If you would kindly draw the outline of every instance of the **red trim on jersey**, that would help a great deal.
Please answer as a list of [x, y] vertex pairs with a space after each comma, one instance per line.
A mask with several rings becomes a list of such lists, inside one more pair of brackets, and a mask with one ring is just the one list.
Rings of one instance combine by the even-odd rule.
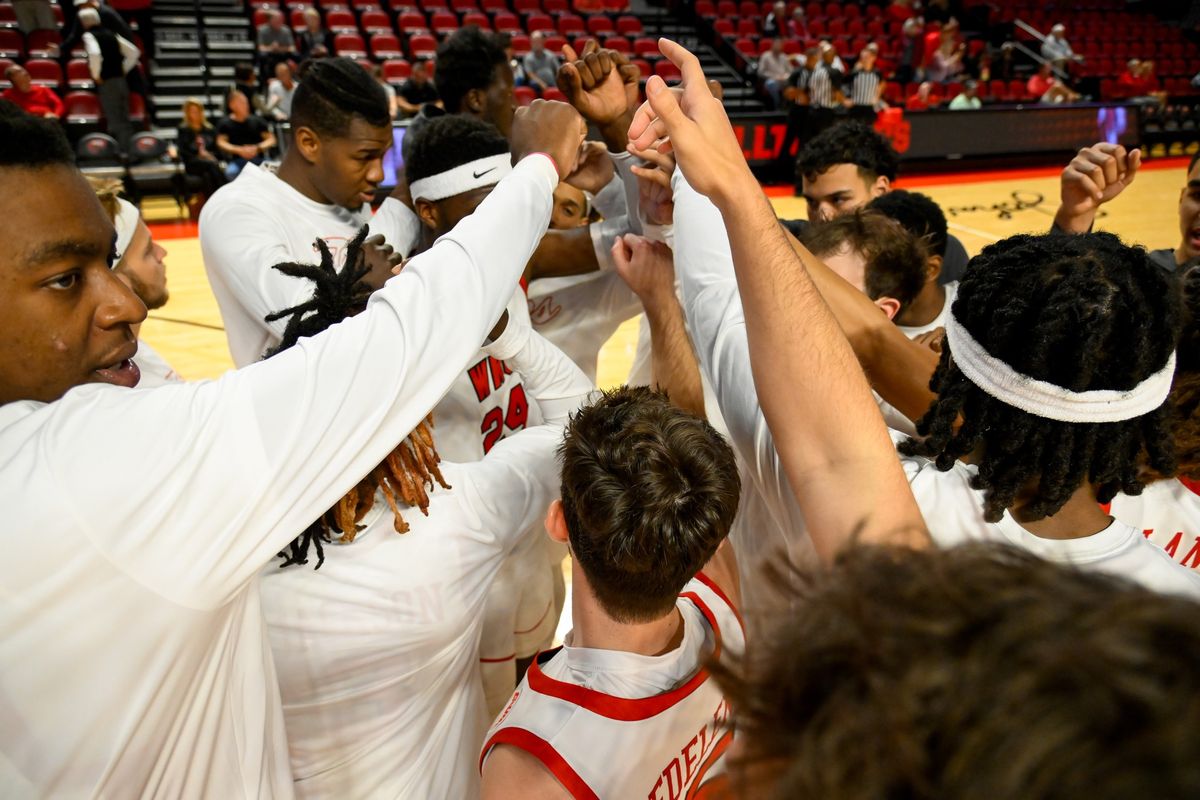
[[685, 800], [693, 800], [711, 795], [718, 797], [727, 796], [714, 786], [723, 777], [728, 777], [721, 774], [714, 776], [711, 783], [705, 781], [708, 773], [729, 748], [733, 740], [733, 731], [726, 731], [705, 760], [697, 770], [696, 775], [690, 788], [685, 796]]
[[739, 610], [732, 602], [723, 590], [709, 577], [704, 572], [699, 572], [694, 577], [701, 582], [718, 596], [729, 608], [733, 613], [744, 631], [744, 623]]
[[1198, 496], [1200, 496], [1200, 481], [1181, 476], [1178, 479], [1187, 489]]
[[528, 297], [528, 281], [524, 275], [519, 279], [519, 286], [526, 298]]
[[500, 663], [515, 660], [516, 656], [515, 651], [514, 653], [502, 658], [484, 658], [482, 657], [478, 660], [482, 663]]
[[[541, 694], [555, 697], [609, 719], [627, 722], [646, 720], [667, 710], [686, 698], [707, 681], [710, 676], [707, 669], [701, 668], [686, 682], [673, 690], [649, 697], [632, 699], [618, 697], [549, 677], [540, 668], [540, 653], [526, 672], [526, 680], [530, 689]], [[721, 632], [715, 616], [707, 604], [692, 592], [685, 592], [679, 596], [688, 600], [701, 611], [714, 631], [715, 647], [711, 659], [718, 659], [721, 651]]]
[[598, 796], [550, 744], [533, 733], [522, 728], [510, 727], [500, 729], [486, 743], [481, 754], [479, 767], [482, 772], [485, 759], [493, 747], [499, 744], [505, 744], [519, 748], [538, 759], [550, 771], [563, 787], [579, 800], [599, 800]]
[[524, 630], [515, 630], [514, 633], [518, 635], [530, 633], [538, 628], [546, 618], [553, 606], [553, 598], [547, 602], [547, 605], [538, 621], [532, 626]]

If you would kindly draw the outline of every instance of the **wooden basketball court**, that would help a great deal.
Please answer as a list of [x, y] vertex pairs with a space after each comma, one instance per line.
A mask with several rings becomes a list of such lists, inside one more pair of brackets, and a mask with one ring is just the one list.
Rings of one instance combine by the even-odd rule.
[[[232, 367], [218, 310], [206, 279], [194, 224], [175, 221], [173, 203], [147, 204], [146, 215], [152, 220], [155, 236], [169, 251], [167, 262], [171, 299], [165, 307], [151, 313], [140, 334], [187, 379], [214, 378]], [[1044, 169], [994, 173], [969, 173], [900, 179], [898, 186], [930, 195], [945, 211], [951, 230], [973, 255], [989, 243], [1017, 233], [1048, 231], [1058, 203], [1058, 170]], [[1097, 226], [1152, 249], [1175, 246], [1179, 240], [1177, 202], [1185, 181], [1186, 159], [1174, 158], [1145, 163], [1134, 184], [1107, 207]], [[637, 322], [624, 324], [601, 352], [598, 381], [604, 387], [620, 384], [628, 372], [636, 348]], [[768, 190], [781, 217], [805, 217], [804, 200], [792, 197], [790, 189]]]

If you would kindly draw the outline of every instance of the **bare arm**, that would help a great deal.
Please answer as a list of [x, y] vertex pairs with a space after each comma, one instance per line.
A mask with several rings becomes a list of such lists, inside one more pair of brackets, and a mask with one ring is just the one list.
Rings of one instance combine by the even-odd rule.
[[1135, 179], [1141, 160], [1141, 151], [1137, 149], [1127, 151], [1123, 146], [1102, 142], [1080, 150], [1061, 175], [1061, 201], [1053, 222], [1057, 228], [1067, 233], [1087, 233], [1091, 229], [1100, 206], [1114, 199]]
[[262, 140], [258, 146], [262, 153], [275, 147], [277, 143], [277, 139], [274, 133], [268, 128]]
[[647, 85], [649, 100], [637, 113], [629, 135], [635, 146], [646, 148], [668, 136], [682, 170], [698, 191], [712, 199], [725, 221], [745, 313], [751, 363], [758, 395], [797, 500], [806, 516], [817, 553], [831, 559], [856, 533], [862, 540], [919, 545], [928, 542], [924, 524], [866, 381], [851, 348], [804, 265], [791, 248], [770, 205], [750, 171], [723, 109], [708, 91], [698, 59], [679, 45], [662, 39], [661, 50], [683, 73], [684, 95], [680, 103], [656, 76]]
[[218, 134], [216, 138], [217, 148], [226, 153], [234, 155], [240, 155], [240, 146], [232, 144], [229, 140], [228, 136], [224, 134]]

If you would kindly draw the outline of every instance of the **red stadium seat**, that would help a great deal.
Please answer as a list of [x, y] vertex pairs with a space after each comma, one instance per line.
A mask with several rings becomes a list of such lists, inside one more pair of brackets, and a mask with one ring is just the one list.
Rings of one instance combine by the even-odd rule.
[[77, 91], [68, 93], [64, 99], [65, 111], [64, 117], [68, 123], [97, 123], [101, 118], [101, 109], [97, 96], [90, 92]]
[[846, 24], [844, 20], [840, 18], [829, 19], [826, 29], [828, 36], [842, 36], [846, 35]]
[[734, 44], [734, 48], [741, 54], [748, 58], [755, 58], [757, 55], [757, 47], [755, 41], [747, 37], [737, 38]]
[[333, 11], [329, 11], [326, 17], [326, 28], [335, 34], [343, 33], [350, 34], [357, 34], [358, 30], [358, 26], [353, 13], [347, 10], [337, 10]]
[[513, 10], [519, 14], [525, 14], [540, 13], [541, 9], [540, 0], [514, 0], [513, 5]]
[[24, 67], [30, 74], [33, 83], [39, 85], [46, 86], [56, 89], [60, 88], [63, 82], [63, 71], [58, 62], [50, 59], [30, 59], [25, 62]]
[[475, 26], [484, 31], [491, 31], [491, 23], [486, 14], [477, 11], [464, 14], [462, 22], [463, 27]]
[[654, 69], [656, 74], [665, 81], [669, 82], [678, 82], [682, 77], [679, 68], [669, 61], [664, 59], [656, 63]]
[[1012, 101], [1020, 101], [1028, 99], [1028, 93], [1026, 87], [1026, 82], [1018, 79], [1014, 79], [1009, 82], [1008, 87], [1008, 95]]
[[384, 62], [382, 69], [384, 79], [389, 83], [397, 86], [403, 83], [411, 74], [411, 66], [408, 61], [401, 59], [397, 59]]
[[555, 15], [560, 15], [566, 13], [570, 13], [570, 7], [567, 0], [543, 0], [543, 11], [548, 14]]
[[369, 34], [392, 34], [394, 31], [390, 17], [384, 12], [376, 10], [364, 12], [360, 20], [363, 31]]
[[426, 34], [417, 34], [410, 37], [408, 44], [408, 51], [410, 59], [415, 59], [432, 56], [436, 53], [437, 45], [437, 41], [433, 36]]
[[737, 6], [734, 0], [718, 0], [717, 7], [717, 16], [722, 19], [733, 18], [737, 18]]
[[849, 20], [855, 20], [860, 19], [861, 11], [856, 5], [848, 4], [842, 9], [842, 13], [845, 18]]
[[357, 59], [365, 59], [367, 56], [367, 48], [362, 36], [356, 33], [341, 33], [334, 36], [334, 50], [336, 55]]
[[837, 2], [828, 2], [824, 8], [824, 15], [831, 18], [842, 17], [843, 11], [841, 4]]
[[507, 12], [509, 7], [507, 1], [508, 0], [482, 0], [481, 6], [483, 11], [494, 14], [498, 12]]
[[83, 59], [72, 59], [68, 63], [66, 72], [68, 87], [73, 90], [83, 89], [90, 90], [95, 90], [95, 82], [91, 74], [89, 66], [87, 61]]
[[448, 12], [437, 12], [432, 15], [430, 22], [430, 26], [434, 34], [449, 34], [459, 30], [459, 25], [457, 17], [453, 13]]
[[762, 16], [759, 9], [759, 5], [753, 0], [742, 0], [738, 8], [738, 16], [756, 18]]
[[0, 6], [0, 29], [13, 29], [17, 28], [17, 18], [14, 10], [11, 5], [5, 4]]
[[770, 37], [763, 37], [758, 40], [757, 45], [758, 55], [760, 56], [772, 49], [773, 41]]
[[728, 19], [718, 19], [713, 21], [714, 31], [718, 34], [724, 36], [731, 36], [735, 35], [735, 29], [733, 21]]
[[530, 40], [529, 36], [522, 33], [517, 33], [511, 36], [511, 44], [513, 51], [516, 56], [522, 56], [530, 52], [531, 48]]
[[633, 45], [634, 54], [642, 58], [657, 58], [661, 56], [657, 39], [649, 37], [642, 37], [634, 40]]
[[616, 36], [611, 36], [604, 39], [603, 44], [604, 48], [616, 51], [620, 53], [628, 55], [632, 52], [632, 48], [630, 40], [624, 37]]
[[12, 86], [5, 74], [7, 69], [15, 63], [12, 59], [6, 58], [0, 58], [0, 89], [6, 89]]
[[544, 100], [553, 101], [566, 102], [567, 98], [560, 90], [555, 87], [548, 87], [543, 93], [542, 97]]
[[1008, 86], [1006, 81], [997, 79], [990, 81], [989, 87], [991, 95], [994, 99], [1001, 102], [1008, 102], [1011, 98]]
[[[759, 35], [759, 24], [757, 19], [739, 19], [736, 31], [738, 36], [746, 36], [755, 37]], [[769, 47], [769, 39], [767, 43]]]
[[518, 106], [528, 106], [537, 98], [535, 90], [526, 86], [518, 86], [513, 89], [514, 99]]
[[576, 53], [582, 52], [587, 43], [595, 38], [586, 35], [575, 37], [571, 44]]
[[524, 29], [521, 24], [519, 19], [516, 15], [509, 12], [500, 12], [495, 15], [494, 20], [495, 31], [510, 33], [523, 33]]
[[711, 0], [696, 0], [694, 9], [697, 16], [703, 19], [714, 19], [718, 16], [715, 3]]
[[[290, 26], [296, 31], [301, 31], [305, 29], [306, 25], [304, 16], [305, 12], [305, 8], [293, 8], [290, 12]], [[261, 23], [256, 23], [256, 25]]]
[[[253, 13], [252, 18], [252, 24], [256, 29], [267, 22], [273, 9], [265, 8], [267, 7], [257, 7]], [[1, 11], [4, 7], [5, 6], [0, 6]]]
[[641, 78], [644, 80], [650, 77], [654, 73], [650, 64], [646, 59], [636, 58], [631, 63], [636, 66], [637, 66], [641, 74]]
[[637, 17], [629, 15], [623, 15], [618, 17], [616, 24], [616, 29], [619, 35], [626, 36], [636, 36], [641, 35], [644, 31], [643, 25]]
[[402, 34], [411, 35], [419, 33], [424, 33], [428, 31], [428, 22], [424, 14], [416, 11], [407, 11], [399, 15], [398, 20], [398, 29]]
[[545, 49], [553, 53], [559, 53], [567, 41], [564, 37], [552, 33], [547, 35], [544, 41]]
[[0, 31], [0, 57], [15, 59], [21, 58], [24, 54], [24, 38], [20, 32], [15, 30], [4, 29]]
[[611, 19], [605, 16], [599, 15], [592, 15], [587, 20], [587, 29], [593, 35], [597, 36], [610, 35], [615, 32], [615, 27]]
[[562, 36], [571, 37], [584, 33], [586, 31], [584, 20], [580, 17], [574, 14], [564, 14], [559, 17], [558, 24], [558, 31]]
[[623, 13], [629, 11], [630, 7], [629, 0], [604, 0], [603, 4], [605, 12], [609, 14]]
[[555, 26], [551, 17], [542, 13], [529, 14], [525, 26], [525, 30], [530, 33], [540, 31], [551, 32], [555, 32]]
[[26, 40], [26, 53], [29, 58], [55, 58], [62, 40], [61, 34], [57, 31], [37, 30], [30, 32]]
[[398, 59], [403, 57], [403, 52], [399, 38], [393, 34], [376, 34], [371, 37], [370, 44], [371, 55], [377, 60], [382, 61], [390, 59]]
[[851, 36], [859, 36], [864, 35], [866, 31], [866, 27], [864, 23], [861, 19], [856, 18], [848, 21], [846, 26], [847, 34]]
[[479, 13], [480, 9], [475, 0], [451, 0], [451, 9], [457, 13], [461, 14], [472, 13]]

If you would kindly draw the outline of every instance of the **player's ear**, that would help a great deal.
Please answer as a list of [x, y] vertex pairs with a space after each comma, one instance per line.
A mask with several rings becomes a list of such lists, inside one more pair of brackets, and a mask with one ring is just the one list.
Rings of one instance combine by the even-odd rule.
[[415, 210], [423, 225], [428, 228], [435, 231], [440, 230], [440, 214], [436, 204], [424, 199], [419, 199], [414, 201]]
[[463, 104], [468, 111], [475, 115], [479, 115], [483, 113], [486, 105], [485, 91], [478, 89], [470, 89], [465, 97]]
[[890, 321], [893, 321], [899, 312], [902, 304], [897, 300], [893, 298], [885, 296], [881, 296], [873, 301], [885, 314]]
[[306, 162], [313, 163], [318, 159], [321, 147], [321, 141], [319, 135], [309, 127], [300, 126], [293, 133], [293, 147], [297, 149]]
[[545, 526], [547, 533], [552, 540], [564, 544], [568, 544], [569, 537], [564, 515], [561, 500], [554, 500], [549, 507], [546, 515]]
[[888, 193], [891, 190], [890, 181], [886, 176], [878, 176], [870, 187], [870, 194], [872, 198], [876, 198]]
[[943, 257], [940, 255], [928, 256], [925, 273], [925, 283], [936, 283], [940, 277], [943, 266]]

